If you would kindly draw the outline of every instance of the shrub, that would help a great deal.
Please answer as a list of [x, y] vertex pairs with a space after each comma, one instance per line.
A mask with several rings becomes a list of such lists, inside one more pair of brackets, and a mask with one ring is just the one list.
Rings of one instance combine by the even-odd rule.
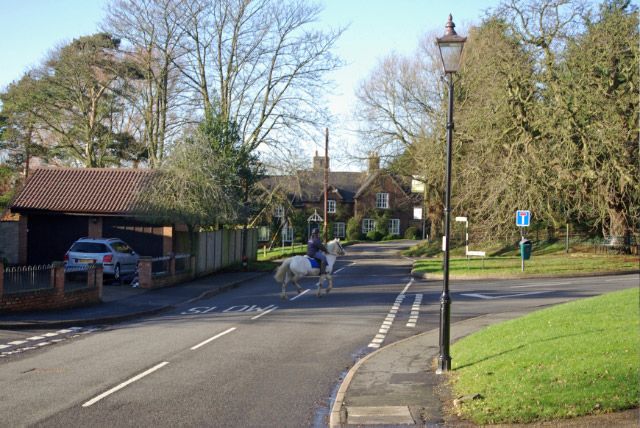
[[406, 229], [404, 234], [404, 238], [413, 240], [417, 239], [418, 234], [418, 230], [416, 227], [412, 226]]
[[399, 235], [389, 234], [382, 238], [383, 241], [386, 241], [400, 239], [400, 237]]
[[376, 241], [380, 241], [384, 235], [383, 234], [376, 230], [370, 230], [366, 235], [367, 240]]
[[353, 217], [348, 220], [347, 225], [346, 232], [346, 236], [348, 240], [362, 240], [362, 235], [360, 229], [360, 222], [358, 218]]

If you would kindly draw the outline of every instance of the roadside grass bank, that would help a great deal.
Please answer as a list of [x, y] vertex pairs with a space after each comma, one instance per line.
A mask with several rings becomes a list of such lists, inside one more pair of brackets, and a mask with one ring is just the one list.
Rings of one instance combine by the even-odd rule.
[[[265, 247], [258, 247], [257, 261], [267, 261], [276, 260], [297, 255], [302, 255], [306, 254], [307, 250], [307, 243], [303, 244], [298, 244], [285, 246], [275, 247], [269, 250]], [[358, 241], [342, 241], [340, 242], [343, 247], [350, 245]]]
[[[525, 261], [525, 271], [522, 273], [520, 257], [505, 257], [467, 258], [463, 257], [451, 258], [449, 268], [450, 275], [456, 278], [478, 278], [487, 277], [496, 278], [507, 277], [512, 278], [524, 275], [532, 276], [562, 275], [634, 271], [640, 270], [640, 257], [628, 255], [607, 255], [576, 253], [572, 254], [562, 254], [534, 256]], [[442, 257], [417, 260], [414, 264], [414, 274], [442, 275], [443, 271], [442, 262]]]
[[567, 303], [539, 311], [518, 319], [492, 326], [456, 342], [451, 349], [453, 368], [450, 379], [456, 396], [480, 394], [480, 398], [464, 402], [458, 409], [460, 416], [477, 424], [527, 423], [613, 412], [638, 407], [640, 394], [640, 337], [639, 290], [635, 288], [596, 297]]

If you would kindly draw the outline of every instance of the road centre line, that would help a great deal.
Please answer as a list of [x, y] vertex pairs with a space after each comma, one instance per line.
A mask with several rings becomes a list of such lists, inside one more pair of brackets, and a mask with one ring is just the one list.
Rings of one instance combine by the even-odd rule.
[[348, 265], [341, 268], [333, 272], [333, 274], [336, 274], [348, 267], [352, 266], [356, 264], [357, 263], [353, 262]]
[[295, 300], [310, 291], [310, 289], [307, 289], [305, 290], [299, 294], [289, 300], [291, 301]]
[[216, 335], [194, 346], [189, 349], [194, 350], [195, 350], [211, 342], [212, 341], [217, 339], [223, 336], [236, 330], [236, 327], [232, 327], [223, 332]]
[[271, 312], [276, 310], [278, 307], [276, 306], [272, 308], [257, 315], [251, 318], [251, 320], [255, 320]]
[[167, 365], [170, 362], [164, 362], [160, 363], [144, 372], [139, 374], [128, 380], [105, 392], [86, 402], [81, 407], [88, 407], [92, 405], [106, 397], [136, 381], [141, 379], [146, 376]]

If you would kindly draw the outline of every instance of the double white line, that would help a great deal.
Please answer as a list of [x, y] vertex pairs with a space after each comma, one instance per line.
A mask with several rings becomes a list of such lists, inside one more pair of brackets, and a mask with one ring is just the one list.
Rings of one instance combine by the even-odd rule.
[[413, 282], [412, 278], [400, 294], [397, 296], [394, 304], [387, 315], [380, 328], [378, 332], [368, 346], [370, 348], [379, 348], [385, 339], [388, 332], [391, 327], [402, 302], [406, 296], [406, 292]]

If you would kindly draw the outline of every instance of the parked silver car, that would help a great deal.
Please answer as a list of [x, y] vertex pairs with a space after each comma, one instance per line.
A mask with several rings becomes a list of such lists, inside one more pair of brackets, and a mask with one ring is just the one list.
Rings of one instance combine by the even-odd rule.
[[130, 246], [120, 239], [115, 238], [103, 239], [81, 238], [76, 241], [67, 252], [64, 258], [66, 271], [71, 272], [85, 267], [89, 264], [102, 263], [104, 274], [111, 276], [119, 282], [123, 276], [132, 276], [136, 273], [139, 256]]

